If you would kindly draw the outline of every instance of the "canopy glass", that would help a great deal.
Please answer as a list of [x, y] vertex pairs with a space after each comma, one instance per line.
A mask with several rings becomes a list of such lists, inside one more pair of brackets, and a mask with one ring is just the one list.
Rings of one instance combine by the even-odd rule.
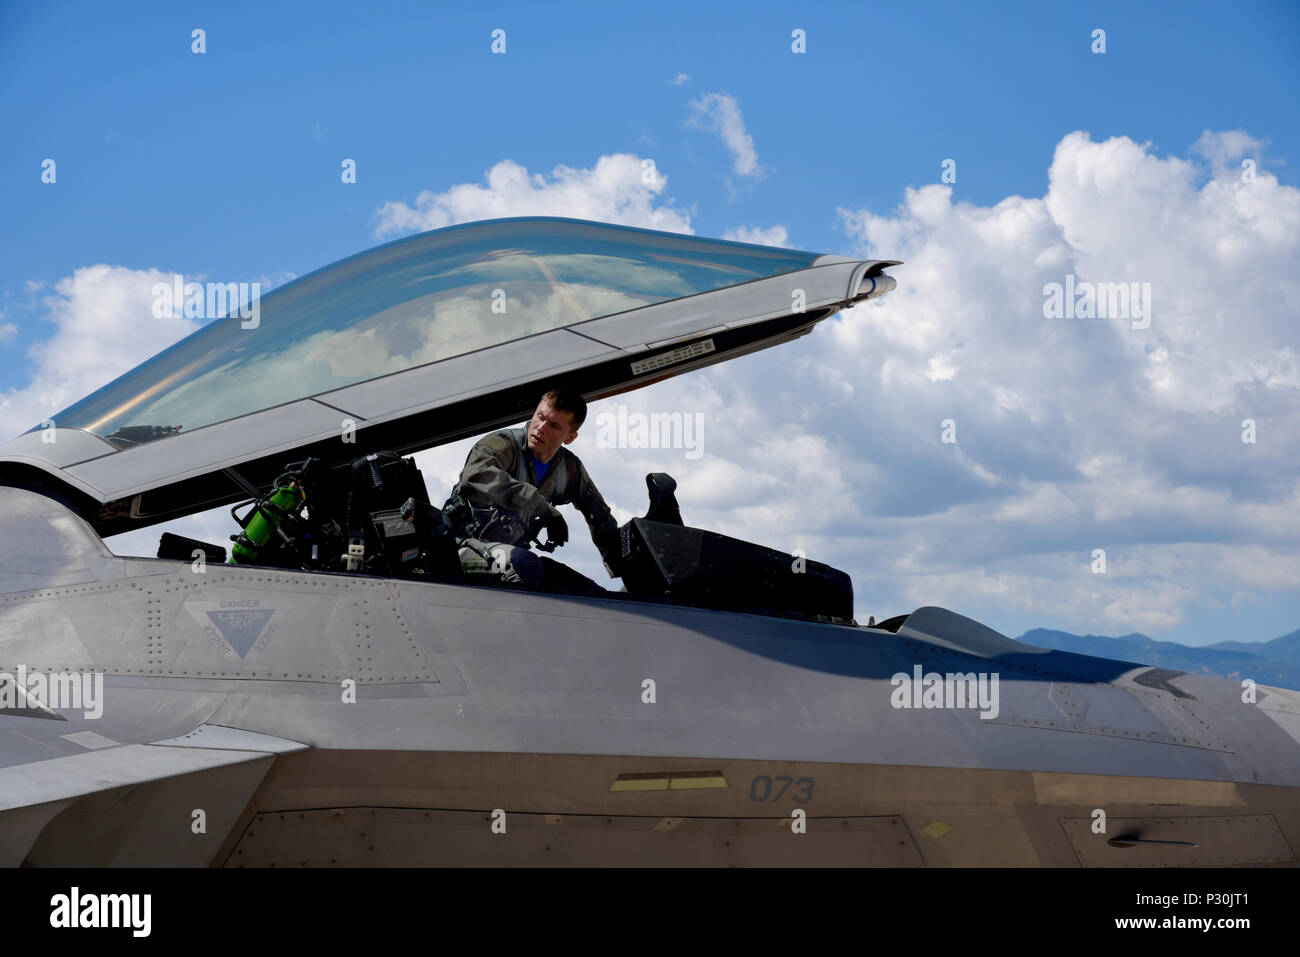
[[474, 223], [427, 232], [366, 251], [279, 287], [259, 299], [256, 323], [237, 314], [218, 319], [52, 418], [57, 427], [86, 429], [124, 447], [231, 418], [543, 332], [637, 308], [810, 267], [820, 254], [566, 219], [520, 218]]

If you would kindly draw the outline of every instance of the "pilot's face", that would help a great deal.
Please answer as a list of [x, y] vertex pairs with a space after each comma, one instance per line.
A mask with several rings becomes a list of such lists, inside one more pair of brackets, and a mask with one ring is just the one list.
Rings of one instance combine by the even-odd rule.
[[549, 462], [561, 445], [569, 444], [577, 437], [578, 431], [572, 427], [572, 413], [554, 410], [548, 401], [543, 400], [536, 410], [527, 427], [527, 439], [529, 450], [536, 459], [544, 463]]

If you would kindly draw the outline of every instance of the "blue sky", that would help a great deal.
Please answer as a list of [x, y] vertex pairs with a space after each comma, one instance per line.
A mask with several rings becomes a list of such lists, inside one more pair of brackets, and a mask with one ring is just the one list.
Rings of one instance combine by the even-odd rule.
[[[1294, 349], [1295, 269], [1300, 7], [1292, 3], [885, 5], [847, 4], [479, 4], [455, 10], [432, 4], [133, 4], [129, 15], [96, 3], [0, 7], [0, 204], [6, 224], [0, 268], [0, 425], [21, 431], [133, 365], [185, 330], [112, 310], [151, 271], [278, 283], [415, 229], [519, 211], [596, 218], [902, 260], [899, 292], [797, 345], [636, 394], [649, 407], [715, 410], [717, 448], [697, 474], [702, 523], [792, 549], [770, 531], [775, 516], [794, 520], [810, 552], [854, 573], [861, 617], [937, 602], [1016, 634], [1035, 625], [1110, 634], [1136, 630], [1187, 642], [1267, 639], [1300, 626], [1298, 537], [1284, 519], [1296, 493]], [[1117, 340], [1114, 324], [1007, 341], [994, 337], [1000, 308], [1032, 316], [1043, 277], [1098, 276], [1153, 282], [1158, 322], [1147, 338]], [[842, 471], [849, 521], [798, 513], [776, 456], [733, 438], [737, 402], [762, 419], [769, 400], [787, 438], [817, 436], [800, 454]], [[608, 451], [578, 448], [612, 502], [639, 512], [638, 463], [601, 464]], [[966, 415], [961, 466], [940, 462], [915, 423], [943, 418], [944, 402]], [[1107, 546], [1116, 570], [1101, 592], [1071, 577], [1070, 560]], [[1245, 156], [1261, 171], [1253, 208], [1217, 198]], [[656, 192], [625, 188], [616, 157], [653, 161], [663, 180]], [[1251, 462], [1230, 441], [1246, 413], [1268, 422]], [[765, 401], [744, 387], [793, 368], [790, 394]], [[1106, 503], [1137, 488], [1152, 496], [1116, 518]], [[1131, 430], [1114, 417], [1125, 400], [1153, 414]], [[424, 468], [453, 478], [460, 445]], [[1175, 296], [1220, 271], [1214, 297]], [[1230, 327], [1222, 314], [1244, 274], [1251, 273]], [[1009, 274], [1030, 251], [1047, 272]], [[937, 188], [944, 159], [956, 161], [957, 182]], [[1067, 375], [1050, 365], [1063, 349], [1078, 360]], [[340, 183], [342, 159], [357, 161], [357, 183]], [[192, 29], [206, 30], [206, 54], [191, 53]], [[489, 51], [494, 28], [506, 30], [506, 54]], [[57, 183], [41, 183], [43, 159], [57, 161]], [[807, 53], [791, 53], [793, 29], [806, 30]], [[879, 336], [848, 332], [848, 323], [879, 323]], [[1091, 52], [1093, 29], [1105, 29], [1106, 52]], [[1002, 277], [985, 287], [975, 261]], [[1005, 375], [1013, 397], [989, 386]], [[1016, 379], [1036, 362], [1041, 378]]]

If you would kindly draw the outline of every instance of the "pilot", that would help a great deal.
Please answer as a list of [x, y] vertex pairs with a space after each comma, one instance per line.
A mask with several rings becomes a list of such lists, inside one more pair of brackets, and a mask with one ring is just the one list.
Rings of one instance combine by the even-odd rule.
[[610, 575], [618, 577], [621, 559], [617, 522], [577, 456], [565, 447], [575, 440], [586, 416], [586, 403], [580, 395], [566, 390], [551, 390], [542, 397], [529, 423], [524, 427], [500, 431], [483, 437], [472, 447], [460, 477], [443, 510], [444, 521], [456, 537], [462, 569], [469, 575], [491, 574], [504, 583], [538, 588], [577, 579], [598, 590], [597, 586], [560, 563], [542, 559], [528, 548], [528, 541], [544, 527], [548, 544], [562, 545], [568, 538], [568, 525], [556, 506], [572, 503], [586, 519], [593, 539]]

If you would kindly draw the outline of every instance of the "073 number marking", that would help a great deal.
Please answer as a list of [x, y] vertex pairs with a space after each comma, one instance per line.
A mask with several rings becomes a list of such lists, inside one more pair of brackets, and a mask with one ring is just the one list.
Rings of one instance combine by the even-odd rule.
[[816, 780], [809, 777], [795, 779], [788, 776], [771, 777], [763, 775], [753, 778], [750, 790], [750, 800], [756, 802], [776, 802], [789, 791], [793, 800], [797, 803], [806, 803], [811, 801]]

